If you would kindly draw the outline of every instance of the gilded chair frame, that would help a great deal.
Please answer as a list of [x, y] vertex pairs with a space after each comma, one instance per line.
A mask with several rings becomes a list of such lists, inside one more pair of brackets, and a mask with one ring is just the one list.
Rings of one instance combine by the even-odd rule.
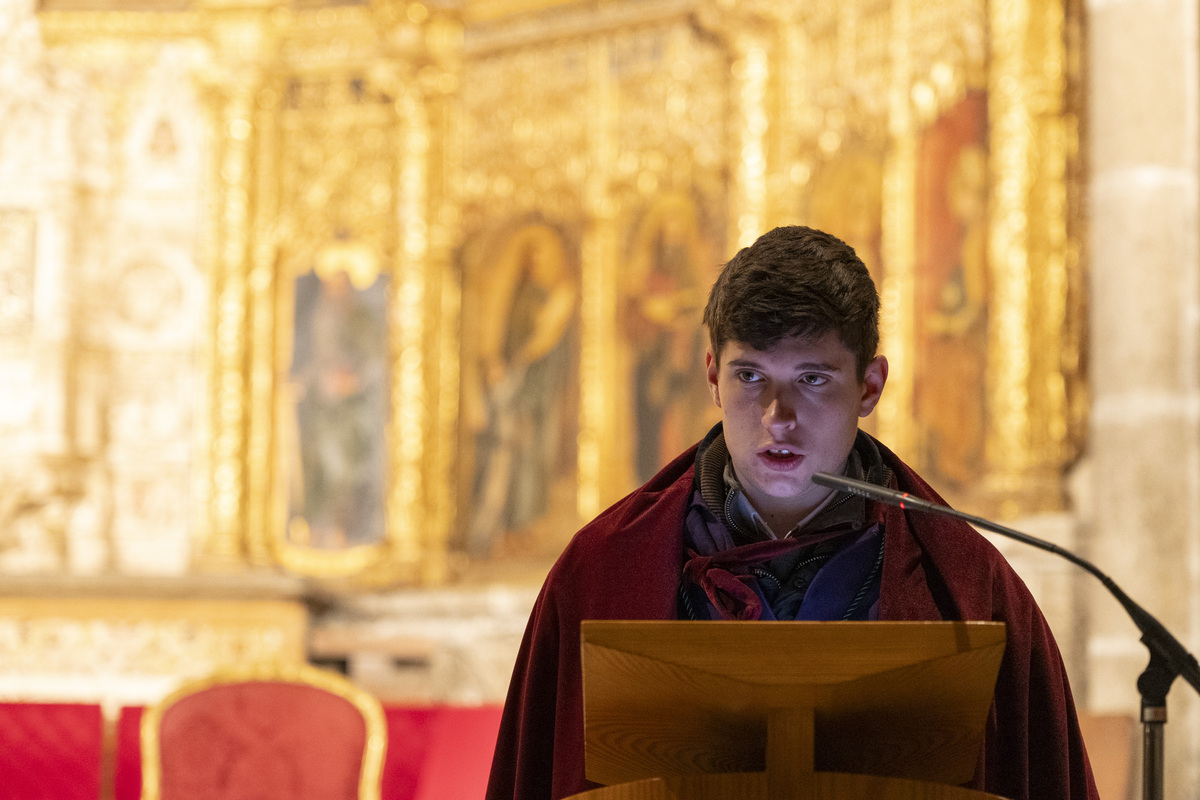
[[300, 684], [325, 691], [348, 701], [362, 716], [365, 727], [365, 739], [358, 793], [359, 800], [380, 800], [383, 761], [387, 747], [387, 728], [382, 706], [374, 696], [339, 675], [304, 664], [261, 663], [252, 665], [224, 668], [204, 677], [187, 683], [148, 708], [142, 718], [140, 728], [140, 740], [142, 756], [142, 800], [161, 800], [162, 774], [160, 728], [165, 712], [181, 699], [214, 687], [243, 683], [264, 682]]

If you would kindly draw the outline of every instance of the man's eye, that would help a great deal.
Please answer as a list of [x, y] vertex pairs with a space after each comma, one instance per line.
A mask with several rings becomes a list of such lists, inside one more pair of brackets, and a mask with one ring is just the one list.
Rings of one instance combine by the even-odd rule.
[[755, 382], [760, 379], [756, 372], [746, 370], [740, 370], [734, 374], [741, 382], [749, 383]]
[[817, 374], [805, 374], [800, 377], [801, 382], [811, 386], [818, 386], [828, 382], [828, 376]]

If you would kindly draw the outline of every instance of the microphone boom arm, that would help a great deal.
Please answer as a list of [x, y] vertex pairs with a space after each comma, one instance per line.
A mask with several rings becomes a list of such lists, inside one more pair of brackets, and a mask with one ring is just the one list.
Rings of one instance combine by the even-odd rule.
[[[909, 510], [918, 510], [959, 519], [984, 529], [1060, 556], [1095, 576], [1119, 602], [1142, 634], [1141, 640], [1151, 652], [1151, 665], [1146, 672], [1157, 665], [1171, 673], [1161, 689], [1162, 701], [1159, 705], [1165, 705], [1165, 695], [1175, 677], [1180, 676], [1200, 694], [1200, 663], [1164, 625], [1131, 598], [1108, 576], [1087, 560], [1055, 544], [980, 517], [898, 491], [824, 472], [817, 472], [812, 479], [816, 484]], [[1155, 684], [1153, 694], [1158, 694], [1157, 687], [1163, 683], [1163, 675], [1153, 680], [1144, 673], [1138, 684], [1141, 690], [1143, 682]]]

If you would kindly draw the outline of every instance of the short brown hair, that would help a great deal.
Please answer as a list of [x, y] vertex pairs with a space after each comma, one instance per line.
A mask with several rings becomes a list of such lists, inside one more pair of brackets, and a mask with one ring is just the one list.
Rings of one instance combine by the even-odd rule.
[[759, 350], [769, 350], [785, 338], [817, 339], [832, 331], [855, 356], [859, 381], [877, 352], [880, 298], [867, 268], [849, 245], [829, 234], [803, 226], [776, 227], [736, 254], [725, 266], [711, 290], [703, 317], [716, 358], [727, 341], [739, 341]]

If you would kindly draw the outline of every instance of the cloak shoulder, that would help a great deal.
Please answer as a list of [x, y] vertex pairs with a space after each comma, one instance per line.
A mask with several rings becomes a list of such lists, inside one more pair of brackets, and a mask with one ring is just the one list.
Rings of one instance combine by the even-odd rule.
[[584, 791], [592, 786], [584, 779], [580, 623], [586, 619], [673, 619], [676, 615], [676, 591], [682, 560], [681, 546], [684, 510], [691, 490], [695, 447], [675, 459], [647, 484], [614, 504], [575, 535], [551, 570], [536, 601], [518, 656], [504, 711], [486, 797], [490, 800], [549, 800]]

